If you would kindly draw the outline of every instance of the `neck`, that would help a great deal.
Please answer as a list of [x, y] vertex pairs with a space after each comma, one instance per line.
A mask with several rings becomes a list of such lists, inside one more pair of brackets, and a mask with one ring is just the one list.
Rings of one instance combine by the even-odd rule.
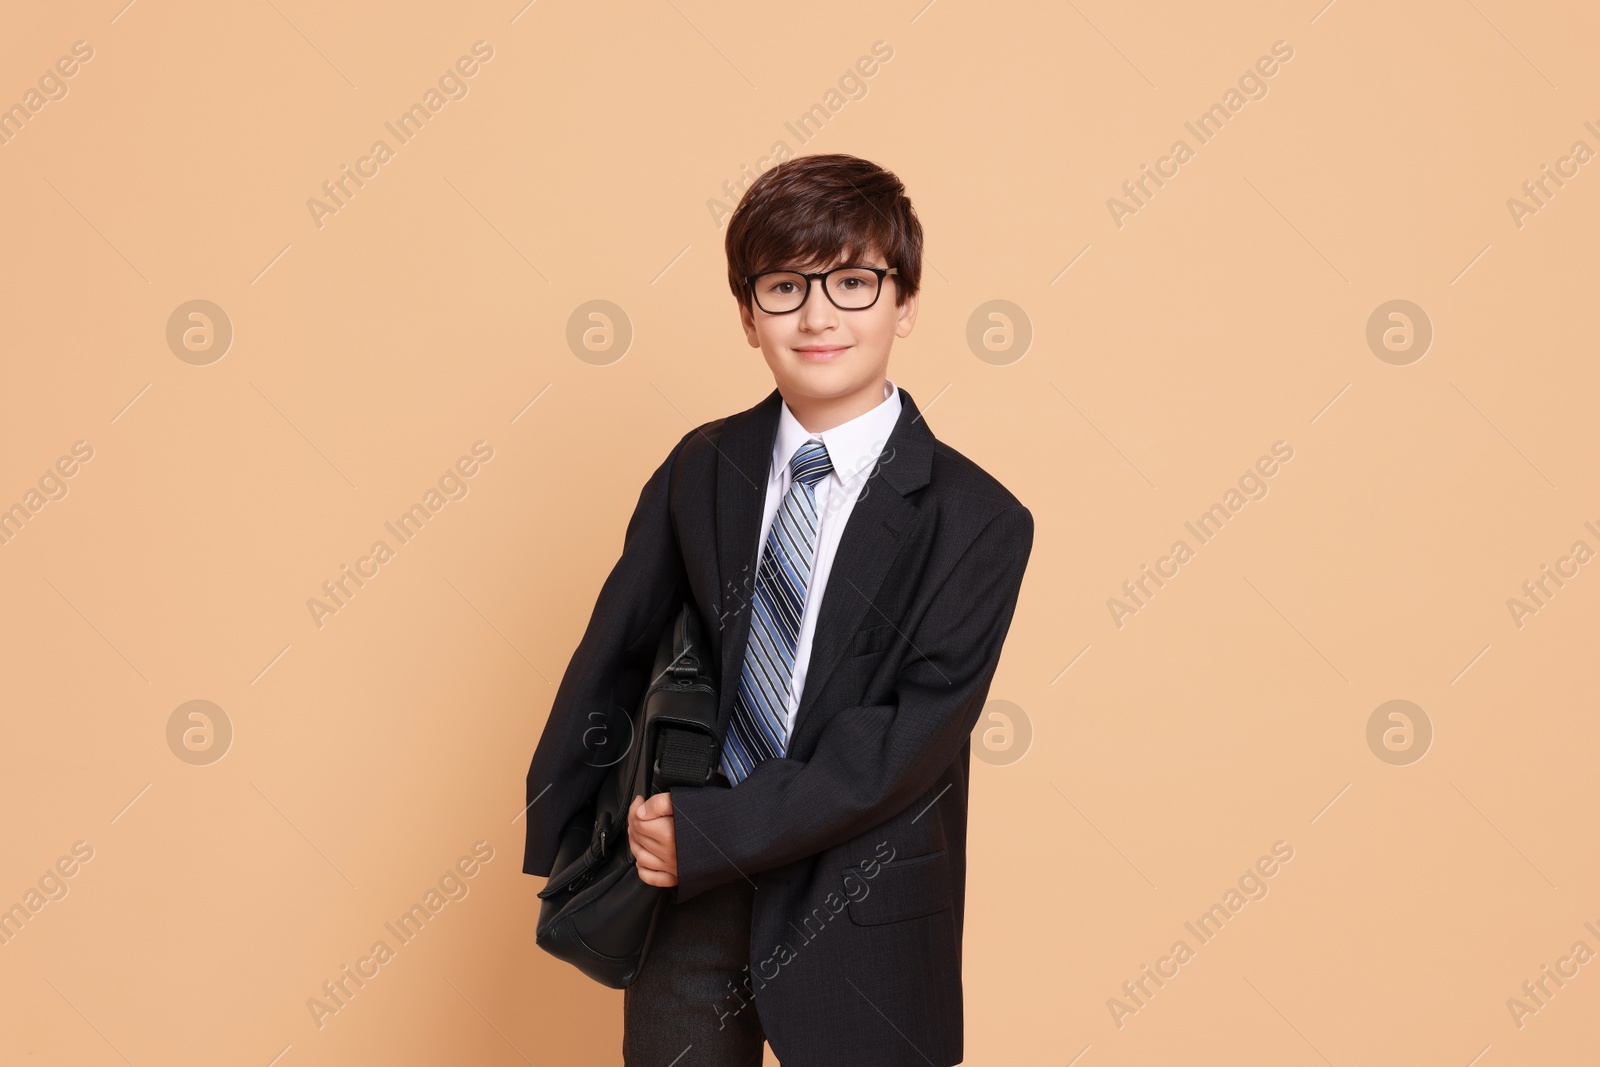
[[797, 421], [810, 433], [820, 433], [847, 422], [873, 409], [885, 400], [885, 378], [881, 377], [858, 390], [841, 396], [821, 398], [783, 396], [784, 401]]

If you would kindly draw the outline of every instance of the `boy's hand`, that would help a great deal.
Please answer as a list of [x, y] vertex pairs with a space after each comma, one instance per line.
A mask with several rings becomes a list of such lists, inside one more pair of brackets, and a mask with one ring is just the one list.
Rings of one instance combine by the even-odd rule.
[[656, 794], [648, 800], [637, 794], [628, 810], [628, 841], [636, 862], [638, 877], [647, 884], [660, 887], [669, 887], [678, 885], [676, 847], [671, 795], [669, 791]]

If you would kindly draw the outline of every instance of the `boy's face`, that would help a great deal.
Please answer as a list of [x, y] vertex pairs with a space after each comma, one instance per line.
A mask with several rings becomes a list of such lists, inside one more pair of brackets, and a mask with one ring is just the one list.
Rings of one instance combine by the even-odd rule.
[[[821, 280], [812, 281], [809, 295], [799, 309], [785, 314], [768, 314], [756, 306], [741, 306], [741, 318], [751, 347], [760, 347], [781, 394], [792, 402], [841, 400], [854, 396], [875, 401], [862, 408], [867, 411], [882, 399], [881, 390], [893, 341], [910, 333], [916, 317], [917, 303], [915, 295], [898, 305], [896, 275], [886, 275], [877, 301], [868, 309], [840, 310], [823, 294]], [[854, 255], [847, 265], [841, 255], [826, 264], [783, 264], [775, 268], [815, 272], [842, 265], [888, 267], [882, 256], [875, 252]]]

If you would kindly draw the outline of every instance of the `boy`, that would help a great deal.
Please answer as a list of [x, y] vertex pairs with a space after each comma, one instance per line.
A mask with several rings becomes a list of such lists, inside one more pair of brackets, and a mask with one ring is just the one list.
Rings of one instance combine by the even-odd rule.
[[777, 388], [756, 406], [687, 432], [644, 486], [615, 565], [560, 686], [529, 771], [525, 873], [548, 877], [562, 826], [594, 796], [605, 768], [585, 758], [590, 727], [638, 704], [659, 632], [686, 596], [698, 607], [719, 673], [721, 762], [714, 784], [633, 799], [627, 831], [639, 879], [669, 889], [640, 977], [624, 991], [624, 1063], [638, 1067], [760, 1066], [764, 1039], [785, 1067], [955, 1065], [963, 1059], [961, 960], [970, 743], [1011, 621], [1033, 538], [1032, 514], [1000, 483], [933, 435], [909, 394], [886, 377], [892, 340], [910, 334], [917, 311], [923, 233], [899, 179], [870, 162], [844, 154], [788, 160], [755, 180], [730, 218], [724, 246], [746, 336], [771, 368]]

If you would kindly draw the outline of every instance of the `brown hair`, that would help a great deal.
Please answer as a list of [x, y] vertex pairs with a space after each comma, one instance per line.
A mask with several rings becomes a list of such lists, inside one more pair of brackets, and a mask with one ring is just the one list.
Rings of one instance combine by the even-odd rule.
[[873, 251], [880, 253], [888, 266], [896, 267], [897, 305], [919, 290], [923, 239], [921, 225], [898, 177], [869, 161], [845, 153], [799, 156], [765, 171], [750, 185], [730, 218], [725, 237], [730, 286], [738, 301], [749, 307], [752, 295], [744, 277], [764, 271], [826, 263], [841, 253], [855, 260]]

